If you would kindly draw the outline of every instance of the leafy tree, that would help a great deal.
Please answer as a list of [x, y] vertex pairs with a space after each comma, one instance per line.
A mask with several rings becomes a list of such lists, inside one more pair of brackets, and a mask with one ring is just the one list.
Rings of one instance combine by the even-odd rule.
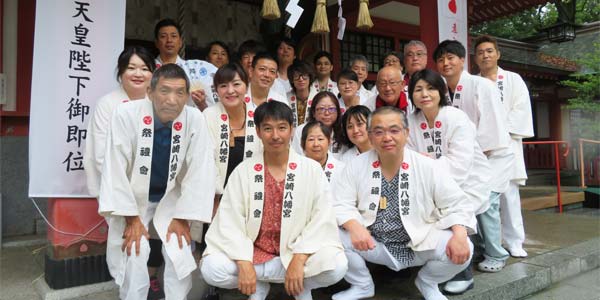
[[569, 103], [568, 108], [581, 110], [582, 117], [573, 121], [577, 132], [577, 137], [600, 140], [600, 43], [594, 43], [593, 50], [589, 53], [585, 54], [582, 58], [577, 60], [580, 67], [579, 71], [571, 75], [569, 80], [561, 81], [562, 85], [569, 87], [573, 90], [575, 97], [568, 99]]
[[581, 24], [600, 20], [600, 0], [557, 0], [546, 4], [519, 12], [513, 15], [482, 23], [471, 27], [471, 33], [480, 34], [488, 34], [504, 38], [519, 40], [525, 38], [534, 36], [542, 32], [543, 28], [553, 25], [559, 20], [566, 22], [573, 22], [576, 24]]

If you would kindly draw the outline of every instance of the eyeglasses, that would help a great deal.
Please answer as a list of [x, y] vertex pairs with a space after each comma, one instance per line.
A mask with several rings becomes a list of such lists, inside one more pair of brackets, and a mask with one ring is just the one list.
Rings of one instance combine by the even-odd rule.
[[299, 74], [301, 75], [296, 74], [293, 76], [293, 80], [296, 81], [301, 79], [305, 80], [309, 80], [310, 78], [308, 74]]
[[398, 80], [400, 81], [393, 81], [385, 82], [381, 81], [376, 82], [376, 85], [380, 87], [387, 87], [385, 86], [395, 87], [399, 86], [402, 82], [402, 80]]
[[317, 107], [316, 110], [318, 113], [325, 114], [326, 112], [331, 113], [329, 114], [337, 113], [337, 108], [334, 106], [330, 107]]
[[398, 63], [401, 61], [398, 59], [385, 59], [384, 62], [385, 65], [389, 64], [393, 64]]
[[372, 130], [368, 132], [372, 134], [372, 135], [378, 138], [384, 137], [386, 134], [386, 133], [390, 135], [391, 136], [398, 136], [404, 129], [405, 128], [400, 128], [392, 127], [394, 128], [386, 129], [388, 130], [377, 128], [379, 129]]
[[418, 52], [408, 52], [406, 55], [407, 57], [412, 58], [416, 57], [417, 58], [421, 58], [427, 55], [427, 53], [425, 52], [420, 51]]

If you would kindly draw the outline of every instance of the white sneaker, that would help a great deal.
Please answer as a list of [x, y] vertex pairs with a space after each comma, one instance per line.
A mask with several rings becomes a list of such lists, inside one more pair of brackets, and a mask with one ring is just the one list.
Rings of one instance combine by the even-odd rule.
[[374, 283], [364, 288], [358, 287], [353, 285], [348, 289], [337, 293], [332, 296], [332, 300], [356, 300], [373, 297], [375, 294], [374, 290], [375, 292]]
[[528, 256], [528, 253], [521, 247], [518, 248], [514, 247], [516, 248], [509, 248], [508, 250], [509, 252], [512, 257], [520, 258], [524, 258]]
[[249, 297], [250, 300], [263, 300], [267, 298], [270, 289], [270, 285], [268, 282], [258, 281], [256, 283], [256, 292]]
[[447, 282], [444, 287], [444, 291], [450, 294], [456, 295], [457, 294], [461, 294], [474, 287], [474, 281], [475, 280], [471, 279], [470, 280], [450, 281]]
[[416, 286], [426, 300], [448, 300], [448, 298], [441, 293], [439, 289], [437, 284], [433, 284], [427, 283], [426, 282], [422, 280], [420, 276], [417, 276], [415, 283]]

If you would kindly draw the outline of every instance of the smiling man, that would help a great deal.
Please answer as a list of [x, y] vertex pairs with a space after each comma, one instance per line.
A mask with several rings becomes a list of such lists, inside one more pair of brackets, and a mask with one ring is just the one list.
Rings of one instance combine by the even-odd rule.
[[262, 104], [273, 100], [285, 103], [289, 105], [285, 94], [281, 94], [273, 88], [274, 83], [277, 78], [278, 66], [277, 60], [271, 55], [266, 52], [256, 53], [253, 59], [249, 74], [250, 80], [250, 84], [248, 88], [245, 101], [253, 110]]
[[375, 107], [378, 108], [384, 106], [391, 106], [396, 107], [402, 110], [406, 113], [410, 113], [409, 109], [410, 107], [405, 93], [403, 92], [404, 88], [404, 83], [400, 69], [393, 66], [388, 66], [381, 69], [378, 73], [376, 84], [378, 92], [378, 95], [374, 95], [374, 100], [369, 101], [372, 103], [375, 102]]
[[163, 244], [162, 249], [165, 263], [164, 275], [165, 291], [167, 299], [185, 299], [192, 285], [191, 272], [197, 267], [189, 244], [192, 238], [198, 241], [199, 235], [192, 237], [190, 230], [192, 222], [210, 222], [212, 211], [216, 174], [211, 143], [204, 117], [198, 110], [185, 105], [189, 96], [189, 82], [183, 69], [173, 64], [167, 64], [157, 70], [153, 75], [148, 92], [148, 100], [131, 101], [118, 106], [112, 118], [102, 175], [101, 188], [99, 196], [99, 213], [106, 217], [109, 227], [107, 250], [107, 263], [111, 274], [119, 286], [120, 298], [133, 300], [146, 299], [150, 285], [148, 270], [146, 266], [150, 253], [148, 238], [151, 223]]
[[179, 55], [179, 51], [184, 47], [181, 29], [178, 23], [171, 19], [166, 18], [159, 21], [155, 26], [154, 32], [155, 38], [155, 46], [159, 51], [159, 55], [155, 58], [155, 62], [157, 69], [164, 64], [173, 63], [183, 68], [190, 82], [190, 95], [188, 105], [195, 106], [202, 110], [218, 101], [218, 96], [215, 91], [212, 80], [218, 68], [212, 64], [203, 60], [184, 60]]
[[475, 61], [481, 71], [479, 75], [488, 79], [495, 83], [500, 93], [502, 103], [508, 115], [507, 125], [511, 138], [511, 145], [515, 155], [513, 174], [507, 191], [503, 193], [500, 200], [502, 229], [502, 236], [510, 254], [515, 257], [527, 257], [527, 252], [522, 248], [525, 240], [525, 234], [521, 212], [521, 204], [519, 192], [519, 185], [525, 185], [527, 177], [523, 153], [522, 139], [534, 137], [531, 103], [527, 86], [519, 74], [505, 70], [498, 66], [498, 62], [501, 57], [496, 38], [484, 35], [477, 38], [475, 42]]
[[[500, 214], [499, 210], [500, 194], [507, 190], [512, 173], [514, 154], [510, 146], [510, 138], [506, 124], [507, 116], [498, 91], [490, 80], [477, 76], [473, 76], [463, 69], [466, 50], [460, 42], [453, 40], [446, 40], [438, 45], [433, 54], [438, 70], [446, 80], [448, 86], [449, 98], [453, 106], [463, 110], [476, 127], [477, 133], [476, 139], [491, 165], [492, 177], [490, 184], [489, 210], [477, 216], [480, 229], [479, 233], [485, 243], [484, 260], [478, 264], [478, 270], [485, 272], [498, 272], [503, 268], [509, 256], [508, 252], [501, 246], [500, 225]], [[473, 286], [472, 274], [467, 270], [445, 286], [445, 290], [451, 293], [461, 293]]]
[[264, 146], [264, 153], [243, 161], [231, 174], [216, 215], [206, 235], [207, 246], [201, 265], [201, 271], [206, 282], [214, 286], [229, 289], [237, 289], [254, 300], [261, 300], [267, 297], [271, 282], [284, 283], [286, 292], [298, 299], [312, 299], [311, 289], [332, 285], [342, 278], [347, 269], [347, 261], [340, 242], [331, 202], [327, 179], [320, 165], [313, 160], [296, 154], [289, 145], [293, 130], [293, 116], [290, 108], [281, 102], [272, 101], [261, 105], [255, 110], [254, 119], [258, 135]]
[[451, 278], [469, 264], [473, 247], [467, 236], [467, 232], [473, 232], [476, 223], [467, 197], [445, 169], [429, 158], [405, 148], [409, 132], [407, 120], [403, 112], [396, 107], [386, 106], [376, 110], [369, 119], [369, 138], [374, 149], [360, 155], [351, 161], [333, 182], [335, 199], [334, 206], [338, 223], [342, 227], [340, 234], [348, 261], [348, 271], [344, 278], [351, 285], [350, 289], [332, 295], [334, 300], [352, 300], [374, 297], [375, 286], [365, 261], [383, 265], [395, 271], [415, 266], [422, 266], [414, 283], [427, 300], [448, 299], [438, 290], [438, 284]]

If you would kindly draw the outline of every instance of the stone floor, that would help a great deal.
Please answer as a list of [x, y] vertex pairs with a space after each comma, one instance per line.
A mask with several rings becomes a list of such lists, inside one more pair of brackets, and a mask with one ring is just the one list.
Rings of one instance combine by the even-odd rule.
[[[600, 235], [600, 215], [597, 210], [580, 208], [573, 210], [567, 210], [562, 215], [551, 211], [534, 212], [524, 211], [524, 217], [527, 239], [524, 245], [530, 256], [528, 260], [510, 258], [505, 272], [494, 274], [476, 274], [476, 289], [468, 292], [461, 297], [452, 297], [449, 299], [480, 299], [476, 294], [477, 287], [484, 288], [489, 288], [495, 285], [508, 284], [508, 277], [527, 271], [522, 269], [535, 269], [539, 262], [535, 262], [535, 257], [575, 245], [590, 240], [597, 239]], [[44, 256], [44, 246], [24, 246], [5, 247], [0, 253], [0, 300], [30, 300], [39, 298], [32, 286], [32, 281], [43, 276]], [[377, 295], [372, 299], [379, 300], [405, 300], [422, 299], [413, 283], [416, 271], [412, 270], [396, 273], [380, 267], [374, 267], [373, 271], [377, 286]], [[548, 290], [548, 294], [536, 294], [533, 299], [564, 299], [556, 296], [563, 291], [573, 290], [579, 284], [600, 287], [600, 281], [590, 277], [575, 277], [569, 281], [565, 281], [566, 286], [560, 284], [556, 287], [552, 287]], [[314, 299], [330, 299], [330, 295], [346, 287], [346, 283], [340, 283], [334, 286], [314, 292]], [[115, 290], [76, 299], [82, 300], [105, 300], [117, 298]], [[281, 285], [275, 285], [272, 289], [272, 293], [269, 299], [292, 299], [285, 296]], [[245, 299], [240, 295], [234, 292], [225, 294], [220, 300], [237, 299]], [[569, 300], [587, 299], [588, 298], [568, 297]], [[195, 280], [195, 290], [201, 289]], [[191, 294], [189, 300], [199, 299]], [[598, 246], [594, 249], [584, 251], [599, 251]], [[547, 298], [534, 298], [538, 296]], [[200, 293], [195, 291], [196, 296]]]
[[596, 269], [591, 271], [581, 274], [567, 280], [558, 283], [533, 295], [523, 298], [523, 300], [561, 300], [565, 299], [574, 300], [596, 300], [600, 299], [600, 269]]

